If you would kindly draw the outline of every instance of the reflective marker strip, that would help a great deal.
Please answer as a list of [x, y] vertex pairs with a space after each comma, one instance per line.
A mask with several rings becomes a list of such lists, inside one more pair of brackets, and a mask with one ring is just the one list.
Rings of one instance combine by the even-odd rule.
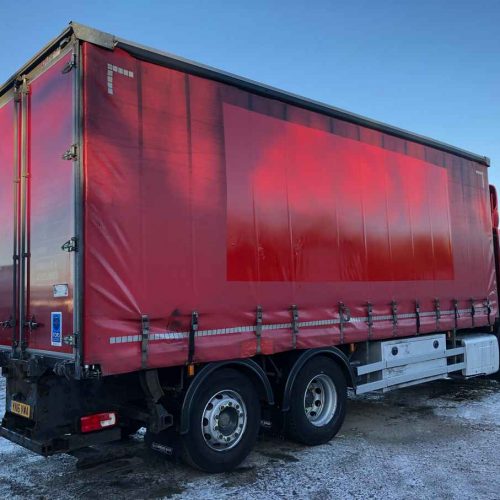
[[[256, 325], [225, 328], [221, 329], [202, 330], [196, 331], [196, 337], [201, 337], [239, 333], [252, 333], [256, 331]], [[166, 331], [166, 332], [150, 333], [150, 340], [180, 340], [187, 339], [190, 333], [186, 331], [181, 332]], [[299, 321], [297, 326], [302, 327], [332, 326], [340, 323], [340, 319], [326, 319], [324, 320]], [[108, 340], [110, 344], [141, 342], [141, 335], [134, 335], [130, 336], [124, 336], [112, 337]], [[292, 323], [282, 323], [278, 324], [262, 324], [262, 330], [279, 330], [292, 328]], [[348, 321], [344, 321], [344, 327], [350, 323], [359, 323], [368, 322], [368, 317], [353, 317]], [[372, 316], [372, 321], [393, 321], [393, 316], [391, 315]], [[397, 315], [397, 320], [406, 319], [416, 319], [417, 315], [414, 313], [406, 313]], [[444, 316], [454, 315], [455, 310], [440, 310], [441, 318]], [[420, 317], [436, 317], [436, 311], [420, 313]], [[471, 309], [459, 309], [457, 314], [470, 316]], [[487, 307], [475, 307], [476, 315], [479, 315], [480, 311], [487, 312]]]
[[114, 73], [119, 73], [117, 74], [123, 75], [130, 78], [134, 78], [134, 74], [133, 72], [117, 66], [116, 65], [108, 64], [107, 67], [107, 80], [108, 94], [112, 95], [114, 94], [113, 83]]

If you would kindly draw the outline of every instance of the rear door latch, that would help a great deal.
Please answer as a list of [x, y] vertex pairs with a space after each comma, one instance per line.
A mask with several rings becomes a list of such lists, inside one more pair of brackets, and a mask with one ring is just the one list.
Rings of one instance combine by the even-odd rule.
[[11, 317], [9, 320], [3, 321], [0, 322], [0, 328], [5, 329], [13, 328], [15, 325], [14, 321]]
[[73, 335], [64, 336], [63, 341], [64, 344], [70, 346], [76, 346], [77, 338], [76, 334], [71, 334]]
[[35, 317], [34, 315], [25, 322], [25, 328], [26, 326], [29, 330], [31, 332], [39, 327], [39, 324], [35, 321]]

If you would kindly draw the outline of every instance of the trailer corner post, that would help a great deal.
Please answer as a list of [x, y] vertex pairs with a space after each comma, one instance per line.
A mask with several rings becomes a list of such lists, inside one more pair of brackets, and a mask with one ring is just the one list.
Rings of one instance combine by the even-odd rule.
[[26, 294], [27, 284], [27, 259], [29, 258], [28, 239], [26, 234], [28, 225], [27, 200], [28, 186], [27, 186], [29, 174], [28, 169], [28, 118], [29, 96], [30, 89], [28, 79], [24, 76], [19, 87], [21, 102], [21, 147], [20, 176], [21, 180], [20, 195], [20, 239], [19, 292], [19, 328], [18, 332], [19, 338], [20, 357], [23, 357], [27, 347], [27, 342], [25, 330], [27, 318], [26, 316], [27, 298]]
[[73, 351], [75, 359], [75, 377], [79, 379], [84, 377], [87, 371], [84, 369], [83, 308], [84, 282], [84, 257], [85, 253], [84, 228], [84, 142], [84, 128], [83, 124], [84, 116], [83, 90], [84, 79], [82, 45], [79, 39], [75, 36], [71, 61], [73, 65], [70, 69], [73, 73], [73, 101], [74, 113], [72, 154], [73, 152], [74, 186], [74, 232], [76, 240], [76, 251], [73, 255], [74, 261], [74, 288], [73, 295], [74, 299], [73, 320], [73, 325], [76, 341], [73, 347]]

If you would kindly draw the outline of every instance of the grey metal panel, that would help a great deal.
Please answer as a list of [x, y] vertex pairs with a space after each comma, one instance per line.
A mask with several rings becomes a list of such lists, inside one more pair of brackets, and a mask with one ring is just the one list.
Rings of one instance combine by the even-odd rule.
[[359, 376], [368, 374], [376, 372], [383, 370], [386, 366], [386, 363], [383, 361], [378, 361], [380, 362], [372, 363], [368, 364], [357, 367], [357, 375]]
[[[413, 385], [433, 379], [446, 377], [448, 373], [462, 370], [466, 363], [462, 362], [437, 366], [434, 364], [428, 364], [417, 372], [402, 372], [396, 376], [386, 375], [385, 370], [392, 368], [420, 364], [430, 361], [442, 359], [443, 360], [464, 354], [465, 349], [462, 347], [445, 350], [405, 356], [400, 359], [385, 359], [357, 367], [357, 374], [359, 376], [381, 372], [381, 379], [358, 385], [355, 393], [360, 394], [372, 391]], [[380, 342], [381, 346], [385, 345], [389, 346], [396, 345], [407, 342], [420, 342], [425, 339], [434, 340], [445, 335], [433, 335], [435, 336], [419, 337], [405, 340], [401, 339]], [[383, 350], [378, 350], [379, 355], [383, 355]]]
[[115, 45], [115, 37], [109, 33], [103, 32], [75, 22], [70, 22], [70, 26], [73, 28], [73, 32], [77, 39], [98, 45], [105, 48], [109, 49], [113, 49]]
[[359, 376], [380, 371], [386, 368], [391, 368], [400, 366], [404, 366], [408, 364], [416, 363], [460, 355], [464, 355], [465, 349], [463, 348], [453, 348], [455, 349], [446, 350], [444, 355], [440, 352], [434, 352], [423, 355], [409, 357], [400, 359], [381, 361], [366, 365], [361, 366], [357, 368], [357, 374]]
[[463, 355], [465, 352], [465, 348], [463, 347], [459, 347], [457, 348], [447, 349], [446, 352], [446, 356], [449, 357], [460, 355]]
[[443, 367], [431, 368], [425, 371], [422, 371], [419, 377], [416, 379], [414, 374], [408, 374], [398, 377], [394, 377], [390, 379], [385, 379], [369, 383], [358, 385], [356, 389], [356, 394], [361, 394], [391, 387], [397, 388], [396, 387], [409, 382], [427, 381], [429, 377], [446, 377], [449, 373], [462, 370], [465, 366], [465, 363], [456, 363], [458, 364], [448, 365]]

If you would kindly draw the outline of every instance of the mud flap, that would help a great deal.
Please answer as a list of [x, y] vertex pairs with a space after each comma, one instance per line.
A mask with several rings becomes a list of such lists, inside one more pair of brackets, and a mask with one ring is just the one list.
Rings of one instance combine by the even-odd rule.
[[168, 459], [176, 462], [180, 462], [182, 455], [182, 439], [179, 433], [178, 434], [173, 427], [157, 433], [147, 431], [144, 440], [145, 444], [153, 451], [161, 454]]

